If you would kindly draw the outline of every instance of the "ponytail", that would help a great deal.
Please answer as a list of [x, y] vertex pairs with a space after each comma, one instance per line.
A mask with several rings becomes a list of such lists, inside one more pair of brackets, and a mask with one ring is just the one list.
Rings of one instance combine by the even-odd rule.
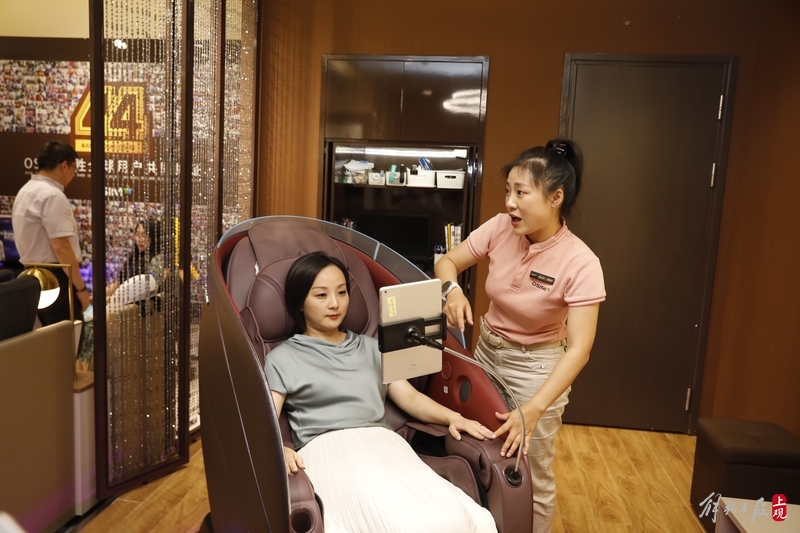
[[514, 167], [528, 173], [533, 183], [544, 192], [549, 195], [554, 194], [560, 187], [563, 191], [564, 199], [560, 207], [562, 216], [569, 217], [581, 188], [583, 164], [583, 157], [581, 149], [574, 141], [567, 139], [555, 139], [550, 141], [544, 146], [539, 146], [526, 150], [514, 161], [503, 168], [502, 173], [506, 178]]

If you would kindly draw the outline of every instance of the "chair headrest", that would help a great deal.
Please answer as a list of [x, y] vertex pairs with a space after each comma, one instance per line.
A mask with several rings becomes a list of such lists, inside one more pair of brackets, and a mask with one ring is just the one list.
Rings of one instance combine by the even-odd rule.
[[4, 269], [0, 269], [0, 283], [7, 281], [9, 281], [15, 278], [15, 274], [13, 270], [2, 268]]
[[32, 331], [34, 327], [41, 288], [37, 279], [30, 276], [20, 276], [14, 279], [0, 283], [0, 341], [25, 333]]
[[347, 245], [339, 243], [318, 229], [295, 221], [276, 219], [267, 219], [249, 230], [247, 237], [238, 242], [231, 253], [226, 274], [226, 282], [232, 298], [243, 317], [247, 328], [249, 320], [257, 331], [249, 331], [252, 337], [255, 333], [269, 348], [291, 336], [292, 323], [284, 302], [284, 286], [288, 270], [297, 258], [312, 252], [321, 251], [340, 260], [349, 268], [351, 286], [349, 311], [342, 326], [357, 333], [376, 336], [379, 317], [379, 309], [377, 293], [369, 271], [361, 259], [348, 249]]

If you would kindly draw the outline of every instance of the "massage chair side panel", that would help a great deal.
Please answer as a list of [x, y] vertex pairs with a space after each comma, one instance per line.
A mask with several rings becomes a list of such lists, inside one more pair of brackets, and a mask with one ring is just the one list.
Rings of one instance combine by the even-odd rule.
[[500, 438], [489, 441], [463, 438], [457, 441], [448, 434], [445, 438], [446, 449], [449, 454], [465, 458], [486, 490], [487, 505], [495, 520], [499, 533], [528, 533], [531, 529], [533, 517], [532, 496], [533, 496], [529, 465], [527, 457], [523, 456], [518, 469], [519, 481], [510, 481], [508, 473], [516, 466], [516, 457], [506, 458], [500, 456], [500, 451], [505, 438]]
[[[448, 453], [464, 457], [470, 464], [486, 490], [487, 505], [495, 520], [499, 533], [528, 533], [531, 529], [533, 519], [532, 496], [532, 485], [527, 457], [523, 456], [518, 470], [522, 480], [520, 486], [514, 486], [506, 479], [505, 470], [516, 465], [516, 458], [505, 458], [499, 455], [505, 438], [486, 441], [467, 439], [456, 441], [448, 436], [445, 441]], [[498, 428], [501, 424], [493, 413], [509, 411], [494, 385], [483, 370], [445, 352], [443, 356], [443, 371], [430, 376], [426, 393], [430, 397], [469, 418], [475, 419], [490, 428]], [[460, 346], [453, 336], [448, 336], [445, 346], [471, 358], [471, 353]]]
[[253, 344], [249, 340], [237, 312], [234, 308], [222, 278], [222, 265], [234, 242], [222, 243], [214, 253], [214, 259], [209, 274], [209, 290], [210, 302], [203, 311], [201, 320], [199, 357], [200, 369], [200, 407], [203, 424], [203, 448], [210, 507], [214, 531], [263, 531], [290, 532], [289, 499], [281, 440], [273, 406]]

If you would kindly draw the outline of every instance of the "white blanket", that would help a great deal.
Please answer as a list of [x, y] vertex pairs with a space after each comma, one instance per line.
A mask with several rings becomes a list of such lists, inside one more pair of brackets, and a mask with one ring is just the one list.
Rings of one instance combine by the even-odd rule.
[[311, 480], [324, 505], [324, 525], [326, 533], [490, 533], [496, 533], [496, 526], [490, 512], [477, 504], [461, 490], [442, 478], [422, 462], [404, 439], [392, 431], [379, 427], [368, 427], [333, 431], [318, 436], [299, 451]]

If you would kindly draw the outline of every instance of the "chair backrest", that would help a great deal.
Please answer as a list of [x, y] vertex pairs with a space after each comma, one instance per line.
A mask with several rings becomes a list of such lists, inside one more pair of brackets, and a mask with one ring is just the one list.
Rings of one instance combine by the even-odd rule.
[[0, 341], [34, 330], [35, 321], [41, 289], [38, 280], [30, 276], [22, 276], [11, 280], [0, 283]]
[[248, 231], [248, 237], [240, 240], [233, 249], [227, 262], [226, 283], [234, 303], [241, 316], [251, 340], [261, 348], [263, 356], [292, 335], [292, 323], [284, 302], [284, 283], [289, 269], [296, 259], [310, 252], [321, 251], [342, 261], [347, 267], [350, 274], [350, 305], [343, 327], [360, 334], [376, 336], [379, 320], [379, 308], [376, 289], [369, 270], [349, 246], [339, 243], [318, 229], [289, 219], [276, 219], [255, 226]]

